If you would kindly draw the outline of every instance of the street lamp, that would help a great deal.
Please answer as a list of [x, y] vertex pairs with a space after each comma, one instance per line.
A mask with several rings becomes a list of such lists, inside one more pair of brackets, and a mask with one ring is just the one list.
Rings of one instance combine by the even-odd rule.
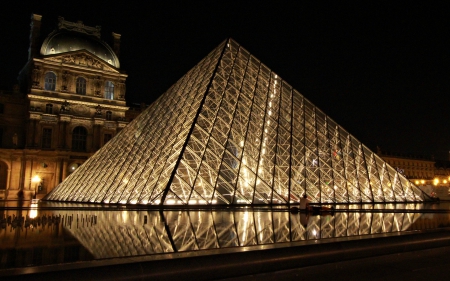
[[32, 182], [35, 183], [36, 183], [35, 188], [34, 200], [35, 198], [36, 200], [37, 192], [37, 188], [41, 181], [41, 178], [37, 175], [36, 175], [32, 178]]

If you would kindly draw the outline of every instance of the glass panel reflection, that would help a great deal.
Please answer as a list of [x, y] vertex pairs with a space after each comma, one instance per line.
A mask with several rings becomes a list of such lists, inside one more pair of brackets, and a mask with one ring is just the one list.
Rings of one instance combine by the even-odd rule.
[[61, 205], [53, 205], [52, 208], [39, 209], [35, 206], [20, 209], [0, 210], [0, 269], [99, 259], [136, 256], [230, 248], [239, 251], [240, 247], [267, 245], [279, 245], [288, 247], [294, 242], [375, 234], [382, 234], [450, 226], [450, 217], [448, 213], [435, 214], [422, 212], [423, 204], [386, 205], [339, 205], [335, 213], [309, 214], [291, 212], [287, 209], [249, 209], [245, 208], [233, 210], [130, 210], [114, 208], [97, 210], [93, 208], [73, 209], [58, 209]]

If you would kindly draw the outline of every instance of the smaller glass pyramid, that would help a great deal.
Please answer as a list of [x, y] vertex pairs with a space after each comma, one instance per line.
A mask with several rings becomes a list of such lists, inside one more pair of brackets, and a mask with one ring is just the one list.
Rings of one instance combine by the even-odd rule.
[[227, 205], [286, 204], [298, 202], [305, 192], [314, 203], [411, 202], [423, 201], [422, 191], [336, 123], [252, 55], [233, 40], [229, 39], [222, 43], [168, 90], [153, 104], [48, 195], [45, 200], [108, 203], [166, 205]]

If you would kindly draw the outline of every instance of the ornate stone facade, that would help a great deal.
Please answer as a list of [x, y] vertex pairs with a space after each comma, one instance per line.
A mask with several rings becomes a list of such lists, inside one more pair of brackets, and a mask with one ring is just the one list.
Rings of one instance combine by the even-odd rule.
[[40, 37], [41, 15], [32, 15], [30, 37], [29, 60], [18, 76], [20, 90], [10, 93], [1, 92], [0, 97], [0, 131], [2, 141], [0, 151], [0, 198], [15, 198], [22, 194], [27, 198], [35, 197], [42, 198], [96, 151], [119, 132], [127, 124], [125, 114], [128, 108], [125, 101], [125, 86], [127, 75], [120, 70], [118, 56], [120, 45], [120, 34], [113, 33], [114, 49], [100, 39], [100, 27], [89, 27], [80, 22], [73, 23], [60, 18], [58, 28], [41, 41]]

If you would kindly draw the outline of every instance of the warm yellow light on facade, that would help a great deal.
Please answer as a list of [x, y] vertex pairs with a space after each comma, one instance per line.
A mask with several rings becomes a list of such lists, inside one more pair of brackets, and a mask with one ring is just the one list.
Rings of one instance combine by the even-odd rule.
[[425, 180], [421, 180], [421, 183], [424, 184], [425, 182]]
[[419, 180], [416, 180], [415, 183], [416, 185], [419, 184]]
[[443, 180], [443, 183], [446, 184], [447, 184], [448, 181], [447, 180]]

